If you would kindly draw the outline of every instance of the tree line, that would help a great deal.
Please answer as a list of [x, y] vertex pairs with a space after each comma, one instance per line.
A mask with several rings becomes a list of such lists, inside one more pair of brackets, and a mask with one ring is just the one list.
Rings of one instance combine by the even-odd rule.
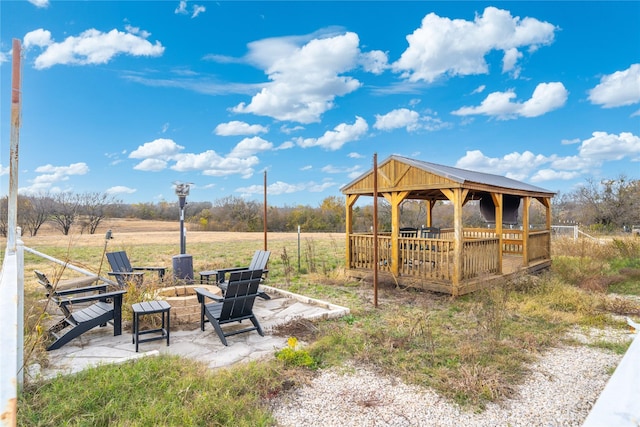
[[[42, 225], [49, 222], [64, 235], [68, 235], [72, 227], [82, 233], [94, 234], [105, 218], [135, 218], [143, 220], [179, 221], [179, 202], [166, 202], [125, 204], [106, 193], [92, 192], [80, 193], [62, 192], [31, 195], [18, 195], [18, 225], [32, 236], [36, 236]], [[618, 178], [599, 181], [588, 180], [585, 185], [570, 193], [556, 195], [552, 201], [552, 216], [555, 224], [576, 224], [592, 228], [596, 231], [611, 232], [640, 225], [640, 180], [630, 180], [622, 176]], [[187, 202], [185, 209], [185, 220], [192, 230], [254, 232], [263, 230], [265, 209], [262, 203], [233, 196], [229, 196], [212, 202]], [[318, 206], [301, 205], [293, 206], [267, 206], [267, 229], [274, 232], [295, 231], [299, 227], [306, 232], [345, 232], [345, 199], [337, 196], [326, 197]], [[426, 204], [417, 200], [405, 200], [400, 207], [401, 226], [418, 227], [426, 223]], [[356, 205], [353, 214], [353, 231], [358, 232], [369, 232], [373, 223], [373, 204]], [[453, 223], [453, 206], [444, 202], [437, 202], [433, 210], [433, 225], [437, 227], [451, 227]], [[463, 220], [465, 226], [474, 227], [487, 226], [475, 201], [464, 205]], [[379, 198], [378, 213], [378, 227], [380, 231], [391, 231], [391, 206], [383, 198]], [[7, 236], [7, 207], [8, 197], [0, 199], [0, 234]], [[541, 205], [532, 204], [530, 215], [532, 224], [544, 224], [545, 214]]]

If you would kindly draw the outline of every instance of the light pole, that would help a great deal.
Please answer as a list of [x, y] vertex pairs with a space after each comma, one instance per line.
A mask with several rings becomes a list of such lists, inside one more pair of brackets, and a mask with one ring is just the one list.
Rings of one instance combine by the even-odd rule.
[[189, 183], [179, 183], [175, 183], [175, 192], [179, 199], [180, 213], [180, 255], [173, 256], [173, 269], [174, 279], [182, 280], [192, 284], [193, 280], [193, 263], [191, 255], [186, 255], [186, 231], [184, 227], [184, 211], [186, 203], [186, 197], [189, 193], [190, 185]]
[[186, 203], [186, 198], [189, 194], [190, 184], [186, 183], [175, 183], [175, 192], [179, 199], [180, 215], [180, 254], [186, 254], [186, 233], [184, 229], [184, 210]]

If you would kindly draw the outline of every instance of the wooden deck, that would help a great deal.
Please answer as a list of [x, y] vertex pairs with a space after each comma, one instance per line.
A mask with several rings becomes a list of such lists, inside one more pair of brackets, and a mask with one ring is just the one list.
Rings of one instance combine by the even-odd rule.
[[[451, 282], [441, 280], [412, 276], [401, 276], [395, 277], [390, 271], [380, 270], [378, 274], [380, 282], [393, 283], [397, 285], [453, 295], [462, 295], [484, 289], [499, 283], [503, 283], [520, 275], [529, 274], [534, 274], [540, 271], [547, 269], [552, 265], [550, 260], [537, 262], [526, 267], [522, 265], [522, 258], [514, 255], [504, 256], [503, 263], [503, 274], [488, 274], [466, 281], [459, 285], [458, 289], [454, 292], [453, 286]], [[346, 272], [349, 276], [367, 281], [373, 281], [373, 274], [372, 270], [366, 269], [350, 269]]]
[[[377, 263], [374, 255], [373, 236], [369, 234], [354, 234], [350, 236], [349, 275], [366, 279], [371, 277], [376, 263], [380, 280], [392, 281], [400, 285], [455, 295], [463, 295], [492, 285], [497, 282], [507, 280], [513, 276], [534, 272], [551, 266], [550, 258], [546, 249], [548, 233], [539, 233], [529, 240], [528, 262], [524, 262], [524, 245], [518, 233], [509, 232], [509, 236], [503, 240], [503, 253], [500, 259], [500, 240], [489, 231], [483, 230], [481, 234], [474, 230], [466, 231], [459, 266], [456, 261], [453, 240], [447, 235], [440, 239], [399, 237], [395, 239], [388, 235], [378, 236], [378, 252]], [[398, 247], [397, 251], [392, 250], [395, 243]]]

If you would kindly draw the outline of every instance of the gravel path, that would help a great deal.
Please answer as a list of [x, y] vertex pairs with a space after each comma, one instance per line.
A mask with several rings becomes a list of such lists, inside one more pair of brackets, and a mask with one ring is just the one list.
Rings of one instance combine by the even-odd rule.
[[[611, 352], [578, 345], [552, 348], [530, 367], [531, 371], [523, 384], [516, 388], [516, 397], [500, 404], [489, 404], [483, 413], [471, 413], [440, 397], [433, 390], [405, 384], [398, 379], [381, 376], [365, 368], [357, 367], [350, 371], [331, 369], [322, 372], [309, 385], [289, 391], [276, 399], [273, 403], [274, 414], [280, 427], [299, 426], [347, 427], [378, 426], [528, 426], [580, 426], [583, 422], [610, 377], [612, 367], [616, 367], [622, 357]], [[574, 332], [571, 337], [578, 338], [582, 333]]]

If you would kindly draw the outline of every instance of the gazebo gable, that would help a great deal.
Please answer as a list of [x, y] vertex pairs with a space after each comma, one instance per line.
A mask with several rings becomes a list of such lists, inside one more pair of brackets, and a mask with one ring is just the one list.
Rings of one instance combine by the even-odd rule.
[[[459, 187], [462, 183], [450, 178], [445, 177], [422, 169], [401, 160], [397, 158], [391, 157], [378, 166], [378, 191], [382, 193], [392, 191], [409, 191]], [[372, 194], [374, 189], [373, 178], [373, 169], [342, 188], [343, 194]]]

